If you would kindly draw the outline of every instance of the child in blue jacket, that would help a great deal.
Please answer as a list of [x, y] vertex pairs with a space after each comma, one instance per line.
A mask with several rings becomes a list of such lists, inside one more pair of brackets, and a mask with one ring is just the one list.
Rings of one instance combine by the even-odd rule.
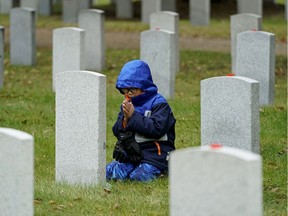
[[140, 60], [133, 60], [126, 63], [123, 67], [119, 75], [116, 84], [116, 88], [126, 97], [121, 105], [117, 120], [112, 129], [115, 136], [118, 140], [116, 143], [113, 155], [114, 160], [106, 166], [106, 176], [107, 180], [113, 179], [116, 180], [122, 180], [127, 179], [139, 181], [148, 181], [168, 172], [168, 165], [169, 153], [175, 149], [174, 143], [175, 137], [175, 125], [176, 121], [174, 117], [171, 109], [165, 98], [158, 93], [158, 88], [153, 82], [149, 66], [144, 62]]

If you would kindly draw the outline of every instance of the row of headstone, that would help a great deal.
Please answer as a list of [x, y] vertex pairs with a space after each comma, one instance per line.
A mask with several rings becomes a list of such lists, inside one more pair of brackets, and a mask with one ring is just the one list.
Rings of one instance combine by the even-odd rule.
[[33, 216], [34, 214], [33, 204], [34, 198], [34, 141], [33, 136], [25, 132], [9, 128], [0, 128], [0, 182], [1, 180], [0, 189], [0, 215], [7, 216], [13, 215], [14, 216]]
[[52, 86], [55, 91], [55, 79], [57, 74], [61, 72], [75, 70], [90, 70], [99, 72], [103, 70], [105, 66], [104, 25], [104, 13], [102, 10], [91, 9], [87, 10], [84, 10], [79, 13], [79, 28], [73, 27], [66, 27], [58, 28], [53, 30], [53, 64], [52, 68], [53, 86]]
[[260, 82], [260, 104], [261, 106], [273, 104], [274, 100], [275, 69], [275, 35], [271, 33], [262, 31], [262, 21], [260, 16], [253, 14], [239, 14], [230, 16], [231, 34], [231, 58], [232, 72], [237, 75], [251, 78]]
[[43, 15], [48, 16], [52, 14], [53, 8], [53, 1], [51, 0], [37, 0], [39, 1], [33, 0], [24, 0], [20, 1], [20, 5], [17, 5], [15, 0], [0, 0], [0, 13], [5, 14], [9, 14], [11, 10], [15, 7], [28, 7], [33, 9], [39, 13], [39, 15]]
[[232, 67], [232, 72], [235, 73], [236, 69], [237, 49], [237, 37], [238, 33], [251, 30], [261, 31], [262, 29], [262, 17], [258, 15], [249, 13], [244, 13], [242, 14], [231, 15], [230, 18], [230, 30], [231, 50], [231, 57], [232, 63], [231, 61]]
[[260, 106], [265, 106], [274, 104], [275, 74], [275, 35], [272, 33], [261, 31], [247, 31], [237, 34], [237, 50], [236, 69], [235, 74], [239, 76], [244, 76], [259, 81], [259, 94]]
[[[190, 22], [192, 25], [201, 26], [205, 26], [209, 25], [210, 19], [210, 0], [190, 0], [189, 5], [190, 10], [189, 13]], [[255, 14], [259, 16], [262, 16], [262, 0], [253, 0], [255, 1], [247, 0], [237, 0], [237, 13], [239, 14], [246, 13], [250, 13]]]

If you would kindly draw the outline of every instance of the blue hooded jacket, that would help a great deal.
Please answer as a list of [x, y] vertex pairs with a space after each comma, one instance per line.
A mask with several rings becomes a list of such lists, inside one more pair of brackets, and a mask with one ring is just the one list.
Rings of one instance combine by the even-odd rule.
[[153, 82], [150, 69], [146, 62], [139, 60], [132, 60], [125, 64], [119, 74], [116, 84], [116, 87], [123, 95], [122, 88], [140, 88], [144, 93], [132, 98], [131, 101], [133, 103], [135, 111], [130, 118], [125, 129], [123, 127], [122, 122], [124, 117], [121, 106], [118, 118], [112, 129], [115, 136], [117, 137], [120, 131], [127, 130], [131, 131], [135, 133], [135, 138], [141, 148], [144, 157], [141, 163], [148, 163], [158, 168], [164, 172], [168, 172], [168, 160], [170, 151], [175, 150], [174, 142], [175, 140], [175, 125], [176, 121], [174, 117], [171, 109], [165, 98], [157, 92], [158, 88]]

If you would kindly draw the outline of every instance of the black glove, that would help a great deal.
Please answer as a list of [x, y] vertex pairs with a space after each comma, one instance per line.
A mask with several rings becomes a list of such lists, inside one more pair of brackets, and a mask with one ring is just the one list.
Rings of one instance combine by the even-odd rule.
[[128, 157], [132, 163], [139, 163], [143, 157], [140, 146], [139, 145], [136, 141], [134, 135], [131, 131], [126, 131], [124, 132], [119, 134], [118, 139], [121, 143], [125, 152], [127, 153]]
[[128, 162], [128, 159], [127, 154], [124, 150], [123, 148], [122, 141], [118, 140], [115, 145], [115, 147], [113, 153], [113, 158], [117, 161], [122, 162], [120, 163]]

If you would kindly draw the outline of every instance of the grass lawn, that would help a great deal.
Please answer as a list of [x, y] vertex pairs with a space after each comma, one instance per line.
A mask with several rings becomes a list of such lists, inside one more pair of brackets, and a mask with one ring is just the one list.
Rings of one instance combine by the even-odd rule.
[[[35, 140], [35, 153], [34, 157], [35, 177], [35, 193], [34, 197], [35, 215], [124, 215], [169, 215], [169, 200], [168, 179], [164, 178], [148, 183], [124, 182], [110, 182], [111, 185], [82, 187], [55, 183], [55, 95], [52, 90], [52, 50], [48, 48], [37, 48], [37, 63], [34, 67], [10, 65], [8, 47], [6, 46], [5, 60], [4, 87], [0, 91], [0, 126], [18, 129], [33, 135]], [[264, 215], [271, 216], [284, 216], [287, 212], [287, 56], [276, 56], [275, 105], [261, 108], [260, 112], [261, 134], [260, 132], [261, 152], [263, 159], [263, 199]], [[181, 50], [181, 66], [176, 78], [175, 98], [169, 101], [177, 120], [176, 129], [176, 145], [177, 149], [200, 145], [200, 81], [206, 78], [225, 75], [231, 72], [231, 60], [229, 54], [217, 52], [205, 52], [186, 50]], [[115, 139], [112, 134], [111, 128], [117, 116], [122, 97], [115, 88], [115, 82], [119, 71], [125, 62], [131, 59], [139, 58], [139, 50], [121, 50], [109, 49], [106, 54], [106, 68], [103, 72], [107, 77], [107, 162], [111, 162]], [[188, 27], [188, 20], [181, 20], [180, 25], [181, 34], [197, 35], [203, 37], [228, 37], [229, 27], [229, 21], [213, 19], [209, 28], [202, 27], [197, 30]], [[286, 40], [286, 24], [281, 15], [277, 14], [264, 20], [263, 26], [270, 31], [275, 33], [277, 37]], [[137, 31], [146, 30], [148, 26], [135, 21], [119, 21], [107, 20], [104, 27], [109, 31], [115, 31], [115, 25], [119, 30], [130, 31]], [[39, 17], [37, 27], [54, 28], [64, 25], [57, 15], [50, 18]], [[9, 25], [9, 20], [7, 15], [0, 15], [0, 25]]]

